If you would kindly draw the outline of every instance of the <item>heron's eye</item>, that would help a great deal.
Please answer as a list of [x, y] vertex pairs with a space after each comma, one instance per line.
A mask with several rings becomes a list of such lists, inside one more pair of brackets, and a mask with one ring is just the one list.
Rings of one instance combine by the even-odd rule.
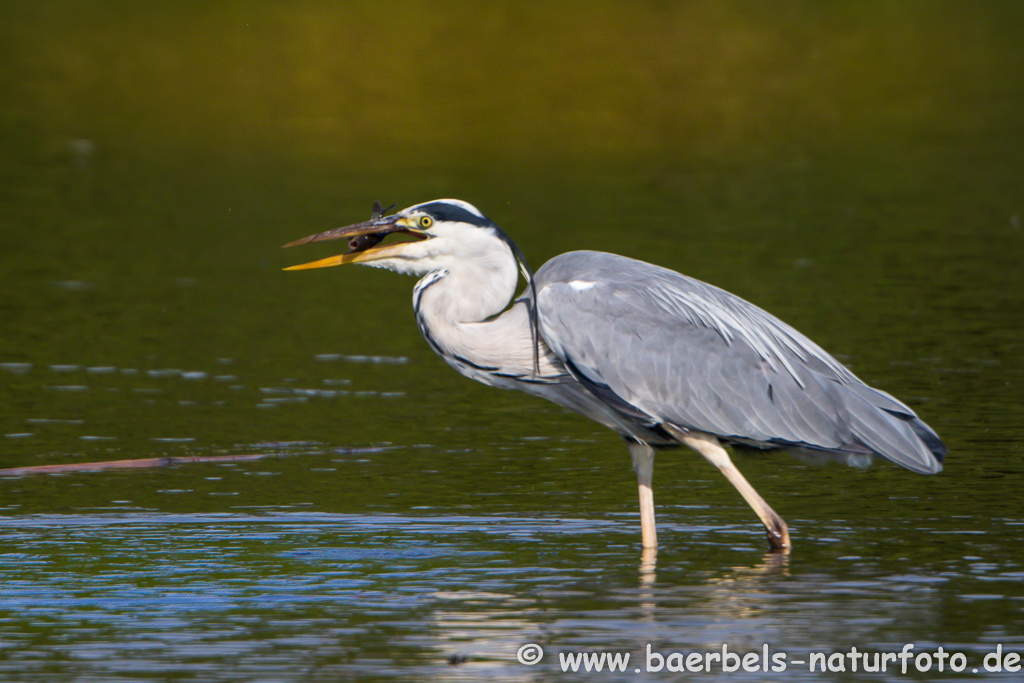
[[429, 216], [423, 215], [419, 220], [419, 226], [424, 229], [430, 228], [434, 223], [433, 219]]

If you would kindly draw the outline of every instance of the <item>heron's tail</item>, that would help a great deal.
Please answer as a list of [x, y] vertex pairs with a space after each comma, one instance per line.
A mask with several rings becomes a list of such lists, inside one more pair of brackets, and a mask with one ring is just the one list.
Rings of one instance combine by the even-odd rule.
[[847, 404], [849, 415], [849, 426], [855, 440], [876, 454], [915, 472], [933, 474], [940, 472], [947, 450], [938, 435], [909, 408], [885, 392], [860, 384], [844, 387], [853, 394]]

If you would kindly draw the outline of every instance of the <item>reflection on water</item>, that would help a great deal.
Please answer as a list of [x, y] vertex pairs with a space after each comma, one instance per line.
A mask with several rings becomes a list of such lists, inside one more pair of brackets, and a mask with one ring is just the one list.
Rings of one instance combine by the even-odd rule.
[[[719, 564], [724, 548], [711, 537], [699, 541], [716, 560], [702, 562], [694, 546], [686, 550], [684, 568], [674, 564], [681, 554], [664, 557], [657, 579], [646, 567], [636, 576], [637, 552], [627, 541], [628, 525], [609, 521], [456, 516], [364, 516], [263, 510], [256, 514], [159, 514], [135, 512], [0, 517], [0, 541], [4, 549], [0, 575], [1, 672], [18, 680], [121, 679], [143, 671], [188, 678], [218, 669], [234, 681], [257, 677], [284, 680], [339, 680], [364, 675], [384, 680], [521, 679], [529, 675], [551, 676], [558, 671], [558, 652], [616, 650], [643, 657], [647, 644], [660, 653], [720, 650], [724, 642], [734, 652], [759, 652], [764, 644], [795, 659], [808, 652], [849, 646], [887, 652], [897, 643], [921, 641], [918, 628], [930, 624], [930, 641], [963, 651], [977, 664], [987, 652], [986, 639], [974, 645], [951, 638], [950, 601], [978, 600], [992, 607], [1003, 591], [1013, 593], [1022, 576], [1019, 568], [954, 559], [938, 572], [936, 567], [883, 568], [876, 562], [839, 561], [828, 569], [787, 555], [746, 553]], [[514, 657], [525, 643], [538, 643], [547, 654], [543, 662], [528, 672]], [[1003, 624], [1022, 626], [1018, 599], [1015, 606], [1004, 605], [989, 614], [1018, 614]], [[1020, 648], [1019, 634], [993, 632], [990, 638]], [[794, 664], [787, 676], [801, 680], [810, 675]], [[738, 680], [762, 680], [739, 672]]]

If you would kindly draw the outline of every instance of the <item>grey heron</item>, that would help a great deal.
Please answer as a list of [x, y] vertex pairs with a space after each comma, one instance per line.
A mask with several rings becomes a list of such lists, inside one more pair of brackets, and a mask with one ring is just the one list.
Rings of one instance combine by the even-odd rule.
[[[417, 324], [430, 347], [461, 374], [492, 386], [523, 391], [571, 409], [614, 430], [626, 441], [638, 480], [643, 548], [657, 548], [652, 479], [656, 451], [686, 445], [717, 467], [759, 516], [773, 550], [789, 550], [789, 529], [736, 468], [722, 444], [791, 451], [796, 454], [866, 466], [877, 455], [913, 471], [928, 474], [940, 472], [946, 449], [939, 437], [910, 408], [883, 391], [869, 387], [825, 351], [795, 329], [740, 297], [669, 269], [609, 253], [579, 250], [554, 257], [533, 275], [519, 249], [503, 231], [475, 207], [461, 200], [441, 199], [412, 206], [390, 215], [376, 203], [372, 220], [312, 235], [284, 246], [348, 238], [350, 252], [285, 269], [294, 270], [356, 263], [419, 277], [412, 294]], [[524, 292], [513, 301], [520, 271], [527, 283]], [[393, 232], [413, 239], [382, 243]]]

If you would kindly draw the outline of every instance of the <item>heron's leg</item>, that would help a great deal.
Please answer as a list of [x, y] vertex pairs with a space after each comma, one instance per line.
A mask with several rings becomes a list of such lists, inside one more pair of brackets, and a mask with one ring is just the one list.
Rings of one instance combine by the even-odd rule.
[[712, 464], [716, 466], [735, 487], [760, 518], [765, 527], [769, 543], [773, 550], [789, 550], [791, 546], [787, 526], [783, 519], [771, 509], [733, 464], [724, 448], [715, 436], [698, 432], [677, 433], [677, 435], [683, 443], [699, 453]]
[[627, 443], [633, 462], [633, 466], [638, 479], [642, 539], [642, 548], [647, 549], [657, 549], [657, 537], [653, 499], [652, 483], [655, 449], [648, 445], [628, 439]]

